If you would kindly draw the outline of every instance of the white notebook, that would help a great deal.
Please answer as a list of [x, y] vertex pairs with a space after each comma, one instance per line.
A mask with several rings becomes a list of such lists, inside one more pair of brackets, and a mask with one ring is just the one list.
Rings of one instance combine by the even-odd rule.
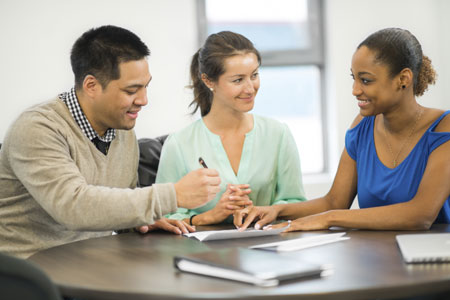
[[421, 263], [450, 262], [450, 233], [427, 233], [423, 234], [404, 234], [396, 236], [396, 240], [406, 263]]

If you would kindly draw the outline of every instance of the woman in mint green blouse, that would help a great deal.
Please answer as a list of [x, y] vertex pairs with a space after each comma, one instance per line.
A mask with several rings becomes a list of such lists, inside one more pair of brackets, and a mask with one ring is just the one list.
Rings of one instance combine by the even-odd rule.
[[190, 104], [195, 106], [195, 111], [200, 108], [202, 118], [176, 133], [170, 135], [163, 146], [156, 182], [175, 182], [189, 172], [203, 166], [199, 164], [200, 156], [209, 168], [217, 169], [221, 178], [221, 192], [211, 201], [205, 205], [196, 209], [179, 209], [176, 213], [165, 216], [171, 219], [183, 220], [191, 225], [204, 225], [224, 222], [237, 210], [250, 205], [262, 206], [297, 202], [305, 200], [298, 151], [294, 140], [287, 126], [277, 121], [248, 113], [253, 108], [255, 99], [260, 83], [258, 72], [261, 60], [258, 52], [250, 41], [242, 35], [227, 31], [210, 35], [201, 49], [194, 55], [191, 66], [191, 77], [195, 100]]

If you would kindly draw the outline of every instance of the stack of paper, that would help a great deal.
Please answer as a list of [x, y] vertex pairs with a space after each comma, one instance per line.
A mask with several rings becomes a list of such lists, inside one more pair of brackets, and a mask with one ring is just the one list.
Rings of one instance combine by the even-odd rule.
[[342, 237], [347, 233], [343, 232], [341, 233], [337, 233], [318, 235], [307, 237], [276, 242], [256, 245], [248, 247], [254, 249], [260, 249], [277, 251], [281, 252], [286, 251], [294, 251], [316, 246], [332, 243], [349, 239], [349, 237]]
[[184, 234], [183, 235], [187, 237], [193, 237], [201, 241], [206, 241], [226, 239], [243, 238], [258, 237], [262, 236], [275, 235], [280, 233], [285, 230], [287, 226], [282, 228], [276, 229], [264, 230], [248, 229], [244, 231], [238, 231], [237, 229], [229, 230], [207, 231], [202, 231]]

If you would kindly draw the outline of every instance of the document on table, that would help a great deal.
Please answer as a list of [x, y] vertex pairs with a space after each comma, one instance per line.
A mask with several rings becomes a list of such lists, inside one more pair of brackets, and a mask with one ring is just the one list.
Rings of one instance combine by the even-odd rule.
[[281, 252], [290, 251], [294, 251], [312, 247], [346, 240], [351, 238], [343, 236], [347, 233], [343, 232], [341, 233], [337, 233], [317, 235], [313, 236], [293, 239], [277, 242], [255, 245], [248, 248], [255, 249], [259, 249], [276, 251]]
[[206, 241], [226, 239], [245, 238], [258, 237], [262, 236], [275, 235], [280, 233], [286, 229], [289, 225], [284, 227], [276, 229], [263, 230], [251, 229], [247, 229], [244, 231], [239, 231], [236, 229], [229, 230], [207, 231], [202, 231], [184, 234], [183, 235], [187, 237], [192, 237], [197, 239], [200, 241]]

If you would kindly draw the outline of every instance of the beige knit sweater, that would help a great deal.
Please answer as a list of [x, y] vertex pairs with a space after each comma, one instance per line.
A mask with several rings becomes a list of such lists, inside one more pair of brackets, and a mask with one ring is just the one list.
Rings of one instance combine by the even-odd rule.
[[0, 251], [25, 258], [40, 250], [79, 240], [111, 234], [112, 230], [128, 228], [152, 223], [166, 214], [176, 210], [176, 196], [173, 184], [159, 184], [144, 188], [136, 188], [139, 151], [134, 131], [117, 130], [116, 138], [112, 141], [107, 156], [101, 153], [83, 133], [61, 100], [56, 99], [49, 102], [33, 107], [22, 113], [9, 129], [0, 152]]

